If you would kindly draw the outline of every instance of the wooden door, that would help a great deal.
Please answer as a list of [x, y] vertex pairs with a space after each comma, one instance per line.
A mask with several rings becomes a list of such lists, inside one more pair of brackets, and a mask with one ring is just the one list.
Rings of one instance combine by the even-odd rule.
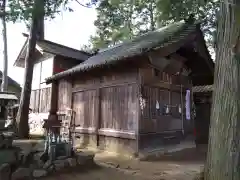
[[87, 90], [85, 91], [84, 91], [73, 93], [73, 110], [75, 113], [74, 124], [75, 122], [75, 128], [80, 127], [84, 129], [92, 129], [96, 128], [97, 123], [98, 119], [98, 115], [97, 110], [98, 112], [97, 101], [98, 97], [97, 94], [97, 90]]

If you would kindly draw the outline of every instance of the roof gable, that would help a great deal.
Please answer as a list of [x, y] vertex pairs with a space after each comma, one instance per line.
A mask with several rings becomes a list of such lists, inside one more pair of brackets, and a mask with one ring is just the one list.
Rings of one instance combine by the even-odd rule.
[[[18, 88], [21, 88], [20, 84], [18, 83], [14, 80], [8, 76], [8, 85], [10, 85], [14, 86]], [[0, 83], [2, 80], [2, 71], [0, 71]]]
[[[91, 55], [89, 53], [75, 49], [59, 44], [46, 40], [37, 40], [36, 47], [36, 53], [41, 56], [41, 54], [46, 53], [48, 53], [54, 55], [58, 55], [82, 61], [84, 61], [90, 57]], [[28, 42], [28, 35], [24, 34], [24, 36], [27, 36], [27, 38], [14, 64], [14, 66], [23, 67], [24, 62], [26, 54]]]

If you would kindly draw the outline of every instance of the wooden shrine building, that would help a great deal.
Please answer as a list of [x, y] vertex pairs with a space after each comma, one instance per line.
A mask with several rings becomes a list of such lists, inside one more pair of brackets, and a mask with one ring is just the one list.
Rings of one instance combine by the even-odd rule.
[[52, 87], [55, 93], [55, 98], [52, 98], [51, 107], [51, 112], [63, 111], [66, 109], [72, 109], [74, 113], [72, 120], [75, 144], [84, 147], [88, 146], [95, 147], [106, 150], [124, 153], [137, 154], [142, 151], [159, 147], [171, 143], [177, 143], [185, 136], [192, 133], [191, 104], [192, 96], [191, 90], [193, 86], [205, 85], [213, 83], [213, 71], [214, 65], [207, 49], [199, 23], [190, 23], [186, 21], [181, 21], [140, 36], [132, 40], [122, 43], [110, 48], [100, 51], [96, 55], [92, 56], [77, 66], [46, 79], [46, 83], [52, 83]]

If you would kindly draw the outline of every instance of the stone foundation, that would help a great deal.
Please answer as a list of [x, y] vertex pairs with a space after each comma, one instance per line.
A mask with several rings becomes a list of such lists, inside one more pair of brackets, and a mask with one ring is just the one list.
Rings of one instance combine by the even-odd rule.
[[117, 153], [117, 154], [129, 157], [133, 157], [136, 156], [137, 150], [137, 145], [136, 140], [124, 138], [120, 138], [105, 136], [99, 136], [98, 147], [97, 144], [97, 140], [96, 135], [86, 134], [81, 134], [75, 137], [74, 140], [74, 145], [76, 148], [83, 149], [99, 150], [104, 151]]
[[23, 154], [25, 153], [20, 154], [16, 157], [14, 162], [8, 163], [4, 163], [0, 165], [0, 180], [27, 180], [41, 178], [57, 172], [63, 172], [72, 168], [74, 168], [78, 166], [95, 165], [94, 160], [94, 155], [81, 152], [76, 152], [70, 157], [68, 157], [62, 156], [53, 161], [47, 160], [45, 160], [43, 152], [30, 152], [26, 154]]

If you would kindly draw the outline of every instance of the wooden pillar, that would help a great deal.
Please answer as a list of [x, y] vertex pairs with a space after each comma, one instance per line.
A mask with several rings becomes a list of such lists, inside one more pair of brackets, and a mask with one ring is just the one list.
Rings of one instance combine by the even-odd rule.
[[138, 114], [137, 118], [136, 131], [135, 130], [136, 136], [136, 152], [135, 152], [137, 156], [139, 155], [141, 139], [140, 138], [140, 130], [142, 118], [142, 110], [141, 105], [142, 91], [142, 87], [143, 79], [141, 74], [141, 70], [139, 67], [138, 71], [138, 75], [137, 86], [138, 90], [136, 91], [138, 91], [137, 98], [138, 98], [137, 103], [137, 114]]
[[96, 145], [99, 146], [99, 133], [98, 133], [101, 126], [101, 90], [99, 87], [97, 90], [97, 115], [96, 130]]
[[50, 107], [48, 119], [51, 120], [57, 120], [57, 116], [58, 104], [58, 83], [59, 82], [55, 81], [52, 83], [51, 94]]

